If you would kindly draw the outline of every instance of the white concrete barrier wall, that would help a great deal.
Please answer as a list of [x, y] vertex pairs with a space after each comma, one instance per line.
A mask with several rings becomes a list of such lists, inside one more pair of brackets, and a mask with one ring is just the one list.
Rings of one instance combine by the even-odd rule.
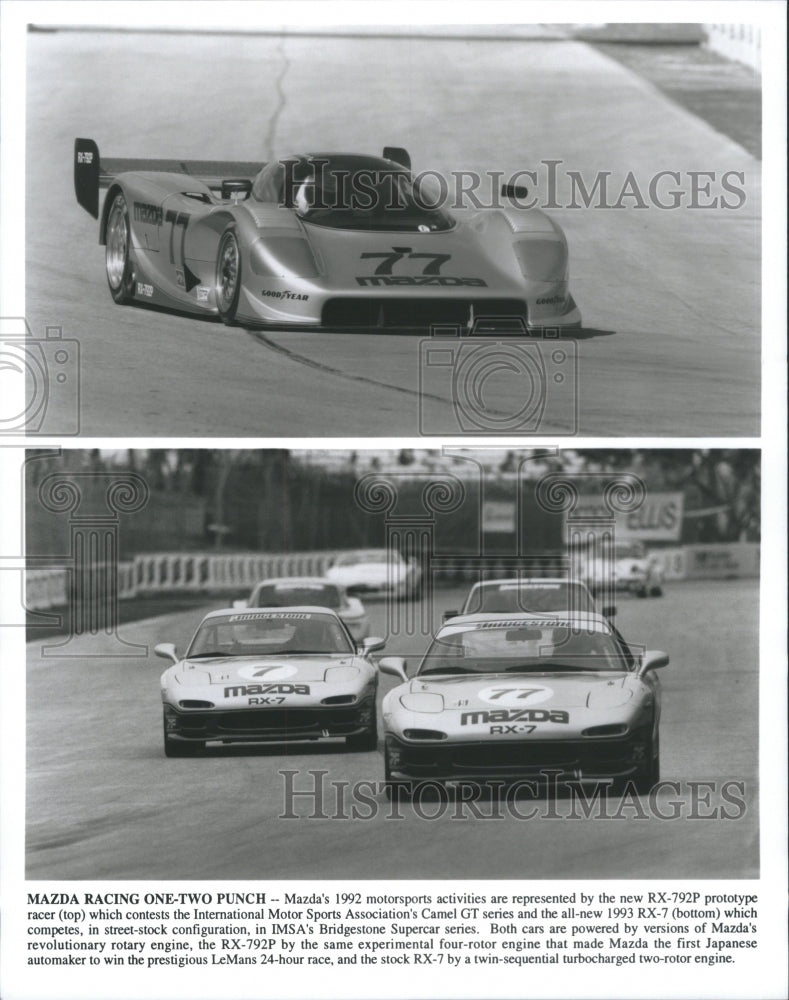
[[728, 58], [748, 65], [761, 72], [761, 30], [759, 26], [751, 24], [704, 23], [708, 47]]
[[[118, 597], [127, 600], [136, 596], [172, 593], [225, 593], [231, 596], [240, 595], [263, 579], [284, 576], [322, 576], [338, 553], [331, 551], [285, 554], [236, 553], [228, 554], [163, 553], [139, 555], [133, 561], [120, 564], [118, 570]], [[722, 545], [691, 545], [654, 550], [664, 569], [666, 581], [759, 577], [760, 546], [756, 543], [734, 543]], [[69, 568], [29, 569], [25, 575], [26, 605], [31, 611], [65, 606], [69, 600]], [[458, 557], [432, 567], [434, 581], [462, 582], [477, 578], [481, 564], [472, 558]], [[482, 563], [486, 575], [510, 575], [513, 571], [502, 557], [500, 564], [496, 557], [486, 557]], [[550, 568], [547, 559], [543, 572], [561, 572], [561, 558], [557, 556], [555, 567]]]

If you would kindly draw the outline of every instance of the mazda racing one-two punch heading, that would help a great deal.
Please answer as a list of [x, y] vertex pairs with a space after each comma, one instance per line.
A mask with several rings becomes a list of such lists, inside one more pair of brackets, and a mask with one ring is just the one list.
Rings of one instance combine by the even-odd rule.
[[[118, 304], [139, 302], [257, 327], [377, 330], [451, 325], [472, 328], [488, 319], [507, 329], [577, 328], [582, 319], [568, 288], [568, 245], [560, 227], [538, 208], [520, 207], [524, 189], [504, 184], [501, 207], [446, 207], [426, 179], [413, 176], [406, 150], [386, 147], [382, 157], [338, 153], [300, 154], [268, 163], [102, 158], [93, 139], [75, 139], [74, 182], [78, 202], [99, 222], [99, 242], [106, 247], [106, 271], [111, 295]], [[100, 206], [100, 189], [108, 189]]]

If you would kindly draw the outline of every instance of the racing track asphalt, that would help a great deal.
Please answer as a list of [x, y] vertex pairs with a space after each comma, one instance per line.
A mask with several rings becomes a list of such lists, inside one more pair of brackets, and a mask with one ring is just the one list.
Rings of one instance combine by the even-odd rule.
[[[461, 433], [447, 369], [424, 368], [420, 419], [420, 340], [418, 335], [254, 333], [208, 321], [113, 304], [107, 291], [95, 222], [76, 205], [71, 181], [74, 136], [92, 136], [106, 155], [263, 159], [308, 147], [378, 152], [386, 143], [409, 147], [416, 170], [537, 170], [539, 197], [547, 195], [547, 160], [559, 160], [559, 202], [569, 202], [568, 170], [579, 171], [589, 189], [598, 171], [612, 171], [609, 186], [615, 201], [630, 170], [644, 195], [658, 170], [679, 171], [687, 205], [691, 171], [714, 171], [710, 194], [720, 196], [723, 172], [743, 171], [745, 202], [739, 209], [563, 208], [551, 212], [567, 232], [571, 255], [571, 287], [587, 325], [577, 340], [577, 378], [548, 384], [541, 432], [593, 435], [756, 435], [759, 431], [760, 298], [759, 273], [760, 168], [756, 158], [666, 97], [654, 86], [584, 42], [523, 39], [510, 41], [64, 33], [46, 32], [28, 37], [27, 144], [27, 319], [39, 337], [47, 324], [58, 324], [81, 345], [81, 431], [87, 435], [372, 436]], [[522, 383], [505, 379], [493, 384], [498, 418], [529, 402]], [[57, 421], [61, 404], [53, 395], [47, 417]], [[573, 385], [577, 385], [579, 421], [573, 421]], [[503, 426], [482, 420], [482, 429], [496, 434]]]
[[[298, 770], [297, 787], [309, 786], [309, 770], [326, 771], [325, 781], [382, 781], [382, 750], [348, 754], [340, 744], [309, 744], [302, 748], [216, 748], [195, 759], [166, 759], [162, 749], [159, 676], [167, 664], [154, 656], [123, 660], [107, 658], [104, 637], [76, 641], [69, 660], [41, 656], [41, 640], [28, 646], [27, 693], [27, 879], [111, 879], [508, 878], [744, 878], [758, 875], [757, 757], [758, 591], [756, 580], [669, 584], [662, 599], [619, 598], [618, 624], [628, 640], [668, 651], [672, 662], [661, 674], [663, 693], [661, 745], [663, 779], [680, 782], [680, 793], [660, 792], [661, 809], [670, 815], [678, 801], [678, 820], [636, 819], [631, 807], [618, 819], [504, 819], [454, 818], [452, 806], [436, 821], [423, 820], [404, 804], [401, 820], [388, 819], [387, 801], [379, 793], [374, 820], [309, 819], [313, 806], [302, 801], [294, 806], [299, 819], [283, 820], [283, 770]], [[174, 640], [181, 649], [204, 612], [194, 609], [120, 627], [126, 641], [149, 644]], [[731, 779], [744, 781], [747, 811], [737, 820], [699, 818], [726, 803], [700, 785], [693, 819], [691, 782], [721, 782]], [[423, 639], [390, 640], [385, 653], [410, 653], [412, 665]], [[436, 612], [458, 606], [463, 590], [441, 589], [436, 595]], [[385, 622], [384, 604], [369, 603], [373, 633], [380, 634]], [[336, 810], [335, 794], [326, 785], [325, 813]], [[383, 675], [379, 696], [396, 683]], [[436, 803], [425, 802], [424, 813], [438, 812]], [[556, 812], [569, 812], [559, 799]]]

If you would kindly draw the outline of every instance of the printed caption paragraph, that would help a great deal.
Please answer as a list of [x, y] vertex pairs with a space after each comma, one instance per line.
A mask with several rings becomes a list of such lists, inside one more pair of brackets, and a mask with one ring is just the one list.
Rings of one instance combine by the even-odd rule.
[[354, 892], [281, 893], [276, 898], [264, 892], [100, 893], [27, 893], [27, 964], [42, 966], [122, 966], [151, 968], [170, 966], [442, 965], [448, 968], [469, 965], [595, 964], [616, 966], [658, 964], [706, 966], [734, 964], [745, 950], [758, 948], [758, 895], [734, 892], [717, 894], [678, 890], [635, 893], [571, 891], [566, 893], [510, 894], [451, 893], [378, 895]]

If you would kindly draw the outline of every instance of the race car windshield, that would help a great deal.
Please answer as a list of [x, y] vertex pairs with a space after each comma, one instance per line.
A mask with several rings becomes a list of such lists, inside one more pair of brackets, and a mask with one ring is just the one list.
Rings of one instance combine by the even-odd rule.
[[601, 626], [593, 625], [575, 628], [566, 624], [508, 622], [499, 627], [491, 627], [486, 623], [479, 627], [458, 625], [446, 628], [433, 641], [419, 667], [417, 675], [463, 673], [488, 674], [512, 672], [535, 673], [572, 671], [619, 672], [631, 669], [633, 659], [622, 647], [610, 631]]
[[270, 584], [259, 587], [254, 593], [251, 607], [286, 607], [312, 605], [336, 610], [341, 607], [340, 595], [336, 587], [328, 584]]
[[341, 624], [333, 616], [302, 612], [250, 612], [204, 621], [198, 630], [185, 657], [226, 656], [281, 656], [295, 654], [350, 654], [354, 651], [350, 638]]
[[366, 169], [353, 172], [325, 167], [312, 173], [298, 183], [293, 198], [293, 206], [300, 217], [313, 224], [333, 228], [373, 231], [416, 232], [442, 232], [454, 227], [454, 221], [449, 214], [437, 206], [436, 200], [415, 184], [408, 172]]
[[547, 584], [518, 583], [484, 586], [476, 589], [470, 594], [462, 613], [469, 614], [485, 612], [498, 613], [521, 612], [541, 612], [572, 611], [584, 613], [595, 612], [594, 603], [586, 589], [580, 586], [563, 582]]

